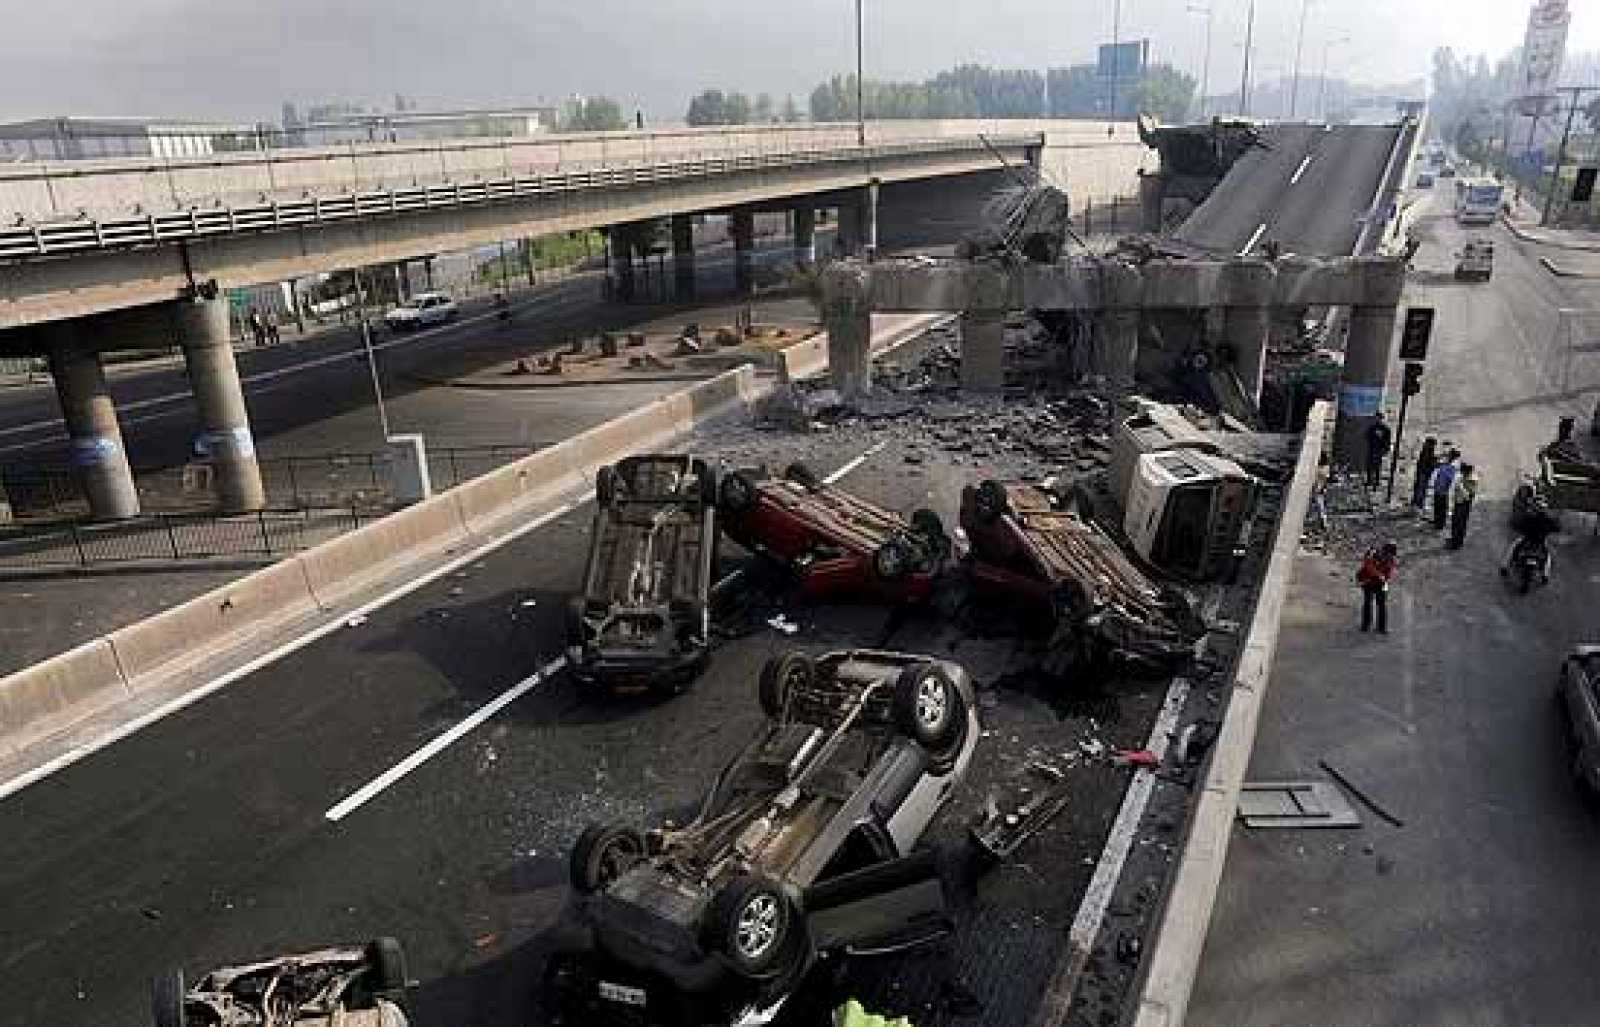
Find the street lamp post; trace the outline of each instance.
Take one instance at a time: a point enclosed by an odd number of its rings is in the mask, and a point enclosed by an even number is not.
[[[865,148],[864,105],[864,76],[863,25],[863,0],[855,0],[856,26],[856,62],[857,66],[856,87],[857,126],[858,130],[858,147]]]
[[[1247,30],[1245,42],[1240,94],[1240,117],[1248,116],[1249,110],[1250,63],[1253,44],[1253,32],[1256,4],[1255,0],[1250,0],[1247,18]]]
[[[1352,40],[1348,34],[1335,38],[1331,38],[1325,41],[1319,84],[1318,111],[1319,116],[1323,121],[1327,120],[1326,98],[1328,75],[1329,57],[1332,47],[1348,43]]]
[[[1298,30],[1292,79],[1291,98],[1289,116],[1291,121],[1295,118],[1297,111],[1297,105],[1303,47],[1309,0],[1302,0]]]
[[[1201,73],[1198,117],[1205,117],[1205,105],[1209,80],[1209,69],[1211,61],[1212,30],[1214,17],[1214,8],[1211,3],[1201,5],[1189,4],[1187,10],[1191,13],[1204,13],[1206,20],[1204,54]]]
[[[1121,0],[1114,0],[1113,33],[1111,70],[1109,81],[1109,89],[1110,97],[1108,119],[1114,122],[1117,116],[1117,84],[1120,73],[1120,18]]]

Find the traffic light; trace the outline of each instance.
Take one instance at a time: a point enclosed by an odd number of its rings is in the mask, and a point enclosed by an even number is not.
[[[1409,362],[1404,365],[1404,374],[1402,388],[1402,395],[1407,396],[1414,396],[1421,392],[1424,365],[1416,362]]]

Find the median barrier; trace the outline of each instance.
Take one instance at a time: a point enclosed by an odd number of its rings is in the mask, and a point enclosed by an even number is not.
[[[218,646],[234,647],[288,621],[313,613],[320,608],[312,591],[305,564],[299,556],[293,556],[106,636],[133,691],[140,691],[141,680],[150,681],[212,658]]]
[[[106,639],[96,639],[0,679],[0,756],[8,756],[90,714],[126,699],[130,693],[114,650]]]
[[[401,566],[468,541],[468,533],[453,489],[384,517],[361,528],[318,545],[301,554],[311,594],[321,606],[331,608],[345,598],[395,573]]]
[[[1281,511],[1270,560],[1234,672],[1226,713],[1206,764],[1178,866],[1143,971],[1134,1027],[1177,1027],[1184,1022],[1223,871],[1240,792],[1253,750],[1260,711],[1266,696],[1277,646],[1282,612],[1324,443],[1330,405],[1323,400],[1315,404],[1308,418],[1296,469]]]

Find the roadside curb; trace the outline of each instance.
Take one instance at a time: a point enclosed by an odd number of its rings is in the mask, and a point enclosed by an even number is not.
[[[1177,1027],[1184,1022],[1222,877],[1240,790],[1252,756],[1260,713],[1268,691],[1282,617],[1283,601],[1291,580],[1331,409],[1329,402],[1318,401],[1309,415],[1293,480],[1289,486],[1274,538],[1271,558],[1256,601],[1249,632],[1244,636],[1222,725],[1210,753],[1171,888],[1161,914],[1150,957],[1145,963],[1133,1024],[1137,1027]]]
[[[421,384],[467,390],[536,392],[544,390],[561,390],[587,387],[645,384],[691,383],[709,380],[729,369],[720,369],[698,374],[660,375],[642,375],[635,377],[614,377],[591,379],[579,381],[567,380],[527,381],[539,375],[516,376],[516,381],[501,382],[474,380],[470,378],[445,378],[410,372],[404,373],[403,377]]]
[[[1600,279],[1600,273],[1592,273],[1572,271],[1564,269],[1552,261],[1549,257],[1541,256],[1539,260],[1540,264],[1551,274],[1558,277],[1574,279]]]
[[[1550,239],[1532,234],[1515,223],[1510,217],[1502,215],[1502,221],[1514,237],[1522,241],[1564,250],[1579,252],[1600,252],[1600,243],[1576,243]]]

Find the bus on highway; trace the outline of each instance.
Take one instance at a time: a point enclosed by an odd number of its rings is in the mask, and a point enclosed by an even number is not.
[[[1455,216],[1461,225],[1488,225],[1493,223],[1498,216],[1503,196],[1503,184],[1489,178],[1459,178],[1456,182]]]

